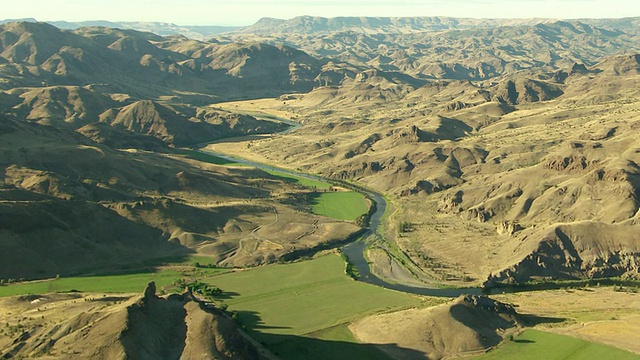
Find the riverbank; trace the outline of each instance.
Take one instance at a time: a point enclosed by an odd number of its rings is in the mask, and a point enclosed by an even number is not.
[[[361,193],[368,197],[375,202],[375,210],[370,214],[368,231],[363,231],[357,238],[351,237],[352,241],[343,246],[341,250],[348,258],[351,263],[357,270],[359,274],[358,280],[367,283],[385,288],[413,294],[443,297],[456,297],[462,294],[482,294],[482,288],[447,288],[434,281],[428,284],[422,285],[420,280],[416,278],[411,278],[413,273],[407,269],[386,273],[384,277],[373,272],[366,254],[369,245],[373,242],[385,244],[386,240],[382,234],[383,218],[387,208],[387,202],[383,195],[370,189],[366,189],[355,184],[327,178],[290,169],[286,169],[252,160],[239,155],[223,152],[225,140],[219,140],[213,143],[207,144],[196,150],[202,153],[218,157],[227,161],[245,166],[249,166],[270,172],[274,172],[320,182],[325,182],[341,186]],[[230,149],[237,148],[239,143],[247,142],[245,146],[249,147],[254,138],[241,138],[231,140],[235,146],[229,147]],[[396,268],[403,266],[395,260],[383,246],[379,248],[386,252]],[[279,136],[296,130],[300,125],[296,123],[298,125],[271,136]],[[269,116],[270,121],[280,121],[285,120]],[[309,254],[309,250],[304,252],[305,256]],[[261,135],[263,139],[270,135]],[[327,249],[326,245],[322,250]]]

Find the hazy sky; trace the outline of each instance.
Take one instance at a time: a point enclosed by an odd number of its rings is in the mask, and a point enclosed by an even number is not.
[[[226,1],[214,0],[0,0],[1,10],[0,19],[34,18],[40,21],[64,20],[69,21],[99,20],[120,21],[154,21],[171,22],[181,25],[249,25],[263,17],[270,17],[286,19],[301,15],[308,15],[328,17],[345,16],[443,16],[485,18],[519,18],[536,17],[569,19],[574,18],[612,18],[640,16],[640,0],[350,0],[230,0]]]

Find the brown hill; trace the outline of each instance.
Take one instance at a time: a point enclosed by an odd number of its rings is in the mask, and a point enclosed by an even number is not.
[[[71,130],[3,118],[0,122],[0,170],[3,175],[0,185],[0,211],[4,220],[0,225],[1,278],[37,278],[117,269],[134,266],[145,260],[202,251],[215,260],[227,260],[236,265],[256,264],[276,260],[292,251],[294,242],[297,250],[312,248],[327,241],[342,240],[359,229],[355,225],[297,214],[293,207],[280,204],[278,198],[296,190],[293,186],[264,172],[250,168],[225,168],[189,160],[177,155],[130,151],[120,151],[98,144]],[[295,226],[278,230],[277,246],[257,246],[260,242],[272,243],[251,233],[259,226],[283,226],[273,217],[290,220]]]
[[[597,26],[604,26],[604,22],[541,20],[532,19],[520,20],[484,20],[480,22],[469,19],[427,18],[338,18],[330,19],[303,17],[285,21],[266,19],[253,26],[226,36],[238,41],[258,38],[263,40],[293,44],[309,54],[364,66],[373,66],[386,71],[397,71],[420,78],[461,79],[481,80],[493,78],[531,68],[560,68],[572,64],[578,59],[587,64],[595,64],[605,57],[618,54],[619,49],[637,51],[637,32],[623,23],[610,23],[609,30]],[[314,34],[304,36],[298,34]]]
[[[636,118],[638,89],[633,56],[612,57],[584,71],[572,71],[573,63],[563,71],[525,70],[502,78],[498,83],[430,80],[418,88],[403,87],[409,92],[383,102],[372,98],[350,106],[337,104],[358,92],[347,86],[319,89],[287,101],[280,109],[295,112],[305,119],[305,126],[293,133],[261,143],[250,150],[258,160],[266,159],[295,167],[302,167],[326,176],[358,182],[395,196],[394,207],[401,209],[393,221],[417,224],[404,234],[397,228],[388,232],[417,264],[434,271],[434,276],[450,279],[472,278],[479,282],[528,259],[542,259],[545,252],[554,253],[553,246],[538,246],[558,224],[601,223],[611,227],[611,233],[629,234],[619,243],[598,244],[602,251],[583,256],[587,259],[567,270],[549,265],[553,255],[536,267],[528,261],[522,277],[513,276],[515,282],[541,278],[599,277],[611,274],[635,276],[639,253],[635,248],[636,237],[632,236],[639,211],[638,123]],[[593,271],[588,263],[602,263],[606,271]],[[576,236],[564,246],[580,247]],[[604,70],[608,68],[631,69],[625,73]],[[614,261],[618,253],[626,260]]]
[[[41,88],[16,88],[7,92],[7,104],[4,111],[15,117],[44,124],[75,129],[90,125],[93,130],[91,134],[85,130],[80,132],[98,139],[111,138],[110,144],[115,144],[119,146],[148,148],[154,141],[147,138],[154,137],[169,145],[183,146],[230,137],[240,136],[248,134],[270,133],[285,129],[287,125],[266,120],[260,121],[251,116],[215,111],[209,108],[201,108],[157,102],[149,100],[133,101],[127,97],[116,102],[110,96],[101,94],[90,87],[57,86]],[[117,128],[112,131],[100,125],[93,125],[98,122],[103,122]],[[110,134],[119,133],[122,137],[119,141],[123,144],[118,144]],[[104,134],[98,136],[96,130]]]
[[[350,329],[360,341],[375,344],[397,344],[399,350],[387,350],[390,356],[395,359],[423,358],[438,359],[460,356],[481,352],[500,343],[509,331],[514,331],[519,324],[518,316],[512,307],[483,296],[463,295],[450,303],[427,309],[414,309],[367,317],[350,325]],[[415,352],[404,352],[401,348],[411,349]],[[416,358],[415,349],[423,354]]]
[[[161,96],[176,96],[193,102],[198,98],[208,98],[207,102],[212,103],[217,98],[246,97],[258,92],[263,96],[277,96],[283,93],[310,90],[319,71],[319,61],[300,51],[286,46],[274,46],[263,44],[220,44],[196,41],[178,37],[166,38],[143,32],[95,27],[82,28],[72,31],[58,29],[48,24],[23,22],[0,25],[0,57],[4,63],[0,66],[0,75],[4,89],[20,86],[30,87],[48,85],[83,86],[90,84],[109,84],[115,92],[126,93],[139,98],[155,98]],[[195,47],[200,50],[189,51]]]
[[[167,143],[175,143],[178,145],[183,145],[187,142],[191,144],[213,139],[206,132],[206,123],[198,122],[187,122],[183,115],[168,107],[148,100],[142,100],[123,107],[119,110],[113,110],[102,114],[100,121],[105,122],[113,126],[131,131],[131,132],[156,137]]]
[[[597,70],[605,72],[607,74],[624,76],[625,75],[640,75],[640,54],[635,54],[633,55],[623,55],[609,58],[595,66]]]
[[[512,261],[516,263],[506,269],[500,270],[490,275],[485,283],[485,287],[514,284],[537,280],[552,279],[568,279],[618,277],[637,279],[639,274],[638,261],[640,250],[640,228],[637,224],[632,226],[615,225],[595,222],[579,222],[581,223],[561,224],[549,228],[536,231],[526,231],[519,237],[522,242],[515,247]],[[527,255],[523,258],[517,259],[523,255]]]
[[[313,86],[313,79],[317,74],[320,62],[316,59],[299,50],[284,46],[275,46],[257,43],[249,44],[235,44],[219,45],[212,54],[212,60],[209,66],[213,69],[223,69],[231,76],[244,79],[245,83],[254,82],[254,86],[261,84],[290,86],[298,91],[305,92],[311,90]],[[289,84],[284,84],[283,79],[289,79]]]
[[[263,359],[268,357],[264,350],[248,338],[227,315],[212,305],[202,302],[188,293],[157,297],[155,283],[150,283],[142,296],[96,297],[80,294],[50,295],[14,298],[3,300],[3,307],[14,309],[26,314],[33,313],[46,314],[49,321],[42,321],[40,316],[31,317],[29,321],[20,323],[24,331],[0,337],[0,354],[4,357],[41,357],[64,358],[75,357],[101,359],[123,358],[154,359],[194,358],[205,359]],[[64,306],[64,316],[60,310]]]
[[[83,201],[74,201],[51,198],[43,198],[36,200],[6,200],[3,193],[0,205],[0,212],[4,220],[0,226],[0,248],[2,248],[0,272],[5,279],[34,278],[76,274],[80,272],[113,270],[146,259],[174,254],[186,254],[187,248],[167,242],[167,237],[158,229],[131,221],[99,205]]]
[[[101,122],[97,122],[86,125],[76,130],[86,137],[99,144],[103,144],[109,147],[119,149],[137,149],[161,152],[167,150],[167,145],[161,140],[152,136],[138,134],[115,127],[109,125]]]
[[[268,36],[247,31],[208,42],[96,27],[64,32],[43,24],[6,24],[1,27],[0,71],[2,112],[26,120],[75,129],[103,143],[148,148],[147,135],[178,146],[232,136],[281,130],[277,124],[200,105],[225,99],[274,96],[293,91],[273,102],[281,113],[295,113],[304,125],[295,132],[250,144],[237,142],[224,145],[250,157],[360,183],[390,195],[398,212],[391,217],[388,235],[418,264],[442,279],[471,279],[477,282],[523,262],[530,255],[547,265],[543,252],[555,253],[561,241],[553,237],[555,227],[593,222],[622,235],[635,228],[639,210],[638,105],[638,56],[630,55],[638,51],[637,19],[614,21],[487,21],[423,19],[413,24],[402,19],[328,19],[300,18],[292,22],[262,21],[263,26],[282,29]],[[263,235],[239,240],[250,226],[259,227],[289,208],[266,198],[292,199],[294,190],[273,177],[254,170],[232,170],[200,164],[169,154],[161,156],[140,151],[116,151],[68,131],[9,123],[3,136],[5,186],[25,196],[103,203],[127,220],[149,226],[181,244],[202,244],[234,254],[220,261],[257,263],[275,253],[245,255],[250,249],[276,248],[283,253],[289,247]],[[602,252],[579,254],[582,263],[564,267],[527,266],[526,275],[512,277],[517,281],[537,277],[601,276],[583,264],[601,262],[618,269],[612,254],[623,253],[626,264],[637,257],[632,237],[621,243],[597,243]],[[246,215],[212,221],[215,226],[205,229],[187,219],[213,220],[228,203],[259,198],[260,202]],[[115,127],[114,132],[94,124],[98,120]],[[583,235],[568,240],[577,250]],[[633,275],[632,265],[619,274]],[[369,30],[348,31],[359,24]],[[315,37],[302,34],[327,30]],[[299,46],[303,52],[281,44]],[[112,139],[123,133],[121,143]],[[289,31],[302,26],[304,32]]]
[[[403,33],[465,29],[472,28],[494,27],[504,25],[523,25],[547,22],[551,20],[533,19],[474,19],[439,17],[340,17],[330,18],[306,16],[300,16],[287,20],[268,18],[263,18],[251,26],[235,31],[237,33],[267,35],[289,33],[312,35],[316,35],[329,32],[345,32],[382,33]]]
[[[189,145],[231,136],[278,131],[282,129],[278,124],[265,121],[259,122],[250,116],[216,112],[207,108],[197,108],[198,104],[208,105],[221,99],[272,96],[278,96],[286,92],[310,91],[320,80],[323,62],[293,48],[281,45],[274,46],[260,43],[216,43],[191,40],[181,37],[166,38],[143,32],[95,27],[64,31],[44,23],[8,23],[0,26],[0,57],[4,63],[0,67],[0,83],[5,91],[0,94],[0,111],[28,120],[76,129],[95,122],[102,121],[139,134],[154,136],[171,145]]]
[[[123,59],[117,54],[87,38],[68,31],[62,31],[55,27],[44,23],[23,23],[5,23],[0,30],[0,35],[4,40],[0,49],[0,56],[8,61],[2,68],[0,73],[9,80],[8,85],[14,87],[19,85],[34,86],[39,86],[43,84],[70,85],[83,85],[87,83],[107,83],[113,80],[114,84],[122,84],[122,77],[108,79],[108,74],[113,73],[118,65]],[[38,71],[28,71],[28,67],[40,70]]]
[[[187,36],[194,39],[201,40],[205,40],[213,35],[236,30],[240,27],[216,26],[186,26],[163,22],[142,22],[138,21],[132,22],[118,22],[99,20],[97,21],[83,21],[79,22],[57,21],[49,21],[48,23],[62,29],[76,29],[86,27],[94,27],[98,26],[119,29],[129,29],[133,30],[153,33],[162,36],[176,35]],[[6,20],[1,20],[0,22],[11,22]],[[24,21],[31,21],[36,22],[32,19]]]
[[[316,80],[329,85],[317,88],[303,96],[304,103],[299,105],[310,109],[318,107],[330,109],[338,109],[342,111],[357,107],[363,104],[371,105],[376,104],[380,105],[396,101],[423,85],[424,81],[399,73],[371,70],[360,71],[354,69],[355,73],[345,72],[338,73],[333,70],[327,70],[320,74]],[[331,76],[330,71],[337,74],[335,79]]]
[[[514,82],[513,80],[509,80],[504,83],[499,84],[497,90],[494,90],[494,97],[498,102],[513,105],[530,102],[546,101],[554,99],[562,95],[563,93],[558,84],[554,84],[553,82],[545,82],[537,80],[525,79],[519,79]]]
[[[110,108],[118,106],[117,102],[108,97],[90,90],[84,87],[70,86],[56,86],[40,88],[18,88],[10,90],[8,94],[13,95],[18,101],[7,109],[18,117],[48,125],[65,126],[75,129],[90,123],[97,122],[100,114]]]
[[[158,229],[123,218],[99,204],[98,201],[119,201],[136,199],[139,195],[135,189],[158,189],[163,176],[168,178],[170,174],[161,175],[161,166],[147,164],[148,158],[134,159],[94,143],[71,131],[57,130],[48,126],[19,123],[3,118],[1,132],[3,157],[0,163],[3,175],[3,189],[0,194],[3,217],[10,220],[2,223],[2,252],[5,257],[2,272],[6,278],[39,277],[73,273],[98,263],[107,268],[136,258],[141,259],[186,250],[167,242],[168,238]]]

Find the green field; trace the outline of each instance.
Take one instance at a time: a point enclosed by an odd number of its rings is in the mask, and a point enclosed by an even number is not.
[[[0,286],[0,297],[30,294],[43,294],[53,292],[66,292],[73,291],[88,292],[111,293],[123,293],[142,292],[149,282],[155,281],[158,289],[169,285],[181,278],[197,276],[208,276],[222,272],[226,272],[229,270],[220,268],[208,269],[196,269],[188,273],[174,269],[166,269],[155,272],[141,272],[129,274],[117,275],[93,276],[86,276],[52,279],[37,281],[23,282]]]
[[[546,332],[534,330],[526,330],[512,341],[508,342],[496,349],[478,358],[482,360],[501,359],[528,360],[528,359],[563,360],[593,360],[608,359],[625,360],[629,359],[638,360],[640,356],[617,348],[606,345],[588,342],[577,338]]]
[[[284,181],[297,184],[304,187],[315,189],[327,189],[333,186],[329,183],[304,177],[286,173],[276,170],[263,170],[266,172],[283,180]],[[175,153],[186,156],[191,159],[223,166],[251,166],[242,163],[229,160],[213,155],[194,150],[182,149],[176,149]]]
[[[368,205],[365,196],[357,192],[349,191],[347,192],[337,192],[317,193],[311,200],[312,209],[313,213],[341,220],[345,220],[354,221],[361,215],[365,214],[368,210]]]
[[[315,358],[308,351],[318,352],[317,358],[331,358],[327,352],[346,351],[352,354],[347,358],[386,358],[375,347],[357,344],[344,324],[372,313],[421,304],[418,298],[405,294],[354,281],[345,274],[345,263],[338,255],[324,255],[313,260],[294,263],[273,265],[242,271],[214,276],[204,281],[223,289],[232,297],[225,302],[231,310],[238,312],[240,322],[260,341],[267,344],[274,351],[286,358]]]

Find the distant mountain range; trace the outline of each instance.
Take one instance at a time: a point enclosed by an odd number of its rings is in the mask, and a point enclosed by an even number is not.
[[[375,68],[382,71],[403,73],[417,78],[430,79],[486,80],[523,70],[546,68],[553,70],[570,67],[575,63],[594,65],[606,57],[626,53],[640,52],[640,18],[615,19],[611,20],[499,19],[463,19],[434,17],[398,18],[337,18],[299,17],[289,20],[263,19],[252,26],[228,33],[215,36],[215,40],[240,42],[257,41],[273,44],[284,44],[301,50],[317,58],[328,58],[366,68]]]
[[[539,24],[556,22],[561,19],[540,18],[522,19],[482,19],[439,17],[340,17],[330,18],[307,16],[300,16],[290,19],[262,18],[253,25],[244,27],[238,26],[206,26],[180,25],[164,22],[116,22],[101,20],[75,22],[61,21],[46,21],[50,24],[62,29],[72,30],[88,26],[93,27],[97,26],[150,32],[161,36],[172,35],[182,35],[193,39],[204,40],[218,34],[235,33],[262,35],[285,34],[313,34],[335,32],[342,32],[383,33],[388,34],[442,31],[447,30],[463,30],[483,28],[493,28],[503,26],[530,26]],[[640,33],[640,16],[618,19],[579,19],[573,20],[581,23],[609,30],[636,33]],[[0,20],[0,24],[11,22],[39,22],[33,18]]]
[[[557,21],[557,19],[542,19],[538,18],[528,19],[470,19],[443,17],[340,17],[330,18],[306,16],[300,16],[288,20],[269,18],[262,18],[253,25],[237,30],[240,33],[248,33],[264,35],[271,35],[275,33],[302,34],[314,34],[332,32],[344,32],[381,33],[406,33],[432,31],[457,30],[503,26],[513,26],[532,25]]]
[[[332,32],[346,32],[379,33],[391,34],[396,33],[428,32],[450,30],[463,30],[485,28],[491,28],[507,26],[531,26],[546,23],[552,23],[562,20],[558,18],[498,19],[484,19],[437,17],[340,17],[330,18],[306,16],[301,16],[287,20],[268,18],[263,18],[251,26],[240,29],[236,32],[266,35],[271,35],[275,33],[304,34],[314,34]],[[574,21],[607,29],[639,32],[640,18],[609,19],[578,19]]]
[[[149,32],[162,36],[171,35],[181,35],[194,39],[203,40],[215,35],[240,29],[242,27],[216,26],[184,26],[171,23],[161,22],[114,22],[102,20],[97,20],[93,21],[72,22],[62,21],[48,21],[48,23],[62,29],[72,30],[84,27],[102,27],[124,29],[128,29]],[[31,18],[26,18],[22,19],[12,19],[0,20],[0,24],[11,22],[38,22],[38,20]]]

